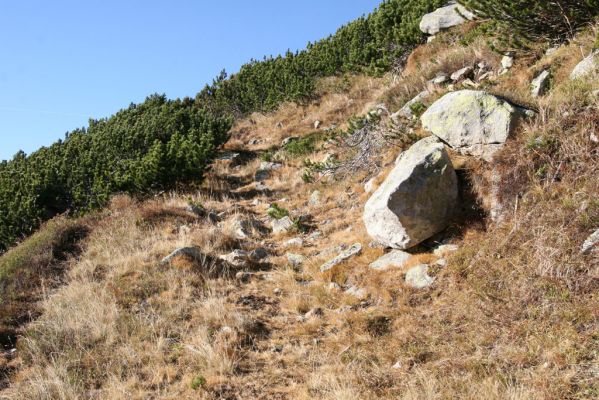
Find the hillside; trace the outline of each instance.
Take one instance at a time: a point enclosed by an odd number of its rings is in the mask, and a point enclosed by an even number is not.
[[[1,399],[591,399],[599,397],[599,232],[599,28],[588,8],[570,8],[567,38],[562,22],[543,1],[532,15],[522,6],[521,20],[511,20],[482,10],[496,9],[494,1],[464,1],[479,17],[453,5],[439,11],[444,2],[406,1],[385,2],[378,13],[352,25],[399,26],[396,37],[411,37],[400,50],[350,63],[340,75],[319,67],[309,75],[309,95],[296,97],[271,87],[275,97],[235,105],[231,100],[268,66],[296,58],[296,54],[252,66],[260,72],[220,79],[192,100],[170,101],[158,96],[89,127],[98,131],[95,147],[115,139],[109,134],[127,128],[136,152],[120,145],[123,170],[106,181],[98,168],[98,183],[69,186],[70,201],[80,200],[79,214],[56,216],[0,257]],[[407,20],[379,24],[392,2],[412,11]],[[93,136],[80,131],[76,153],[94,154]],[[156,141],[145,122],[172,128]],[[67,168],[47,178],[43,182],[71,182]],[[82,177],[95,165],[110,165],[108,158],[98,163],[78,160]],[[520,44],[506,40],[505,29],[511,27]],[[94,187],[100,196],[92,207],[86,202]],[[44,151],[67,155],[64,143]],[[315,47],[336,42],[329,38]],[[8,190],[0,199],[11,199]]]

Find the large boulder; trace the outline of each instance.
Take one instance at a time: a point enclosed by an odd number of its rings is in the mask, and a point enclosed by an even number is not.
[[[439,138],[461,154],[479,157],[489,161],[495,152],[502,147],[512,132],[521,113],[519,109],[506,101],[483,91],[467,90],[462,90],[446,94],[430,106],[421,118],[423,128]]]
[[[363,218],[369,235],[383,245],[397,249],[406,249],[414,246],[446,228],[456,205],[458,194],[456,174],[443,144],[436,137],[432,136],[421,140],[400,155],[395,167],[383,183],[366,203]]]
[[[594,73],[599,72],[599,50],[596,50],[587,57],[577,64],[573,71],[571,72],[570,79],[573,80],[577,79],[584,78]]]
[[[442,30],[462,24],[467,21],[464,17],[468,19],[473,19],[474,15],[462,6],[452,2],[452,4],[440,8],[431,13],[424,15],[420,23],[420,28],[422,32],[432,35],[436,34]]]

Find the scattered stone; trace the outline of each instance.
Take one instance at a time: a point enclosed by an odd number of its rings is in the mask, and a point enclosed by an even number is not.
[[[432,136],[419,141],[401,155],[401,159],[383,183],[366,203],[363,216],[363,220],[370,236],[385,246],[402,250],[415,246],[446,228],[456,205],[458,194],[456,174],[444,145],[436,137]]]
[[[219,258],[236,267],[244,267],[248,266],[249,254],[245,250],[237,249],[226,255],[221,255]]]
[[[161,264],[167,264],[171,263],[173,259],[183,256],[191,258],[195,260],[203,261],[206,257],[200,250],[199,248],[195,247],[183,247],[177,249],[167,256],[161,260]]]
[[[260,165],[259,170],[269,171],[278,170],[282,168],[284,166],[280,163],[276,163],[274,162],[262,161]]]
[[[440,75],[430,81],[432,83],[436,85],[441,85],[449,81],[450,78],[446,75],[442,74],[444,75]]]
[[[362,246],[361,243],[355,243],[354,245],[340,253],[340,254],[331,260],[321,266],[320,271],[323,272],[329,271],[329,270],[347,260],[355,256],[360,254],[362,250]]]
[[[391,367],[394,369],[401,369],[402,367],[402,365],[400,361],[398,361]]]
[[[278,129],[283,129],[284,126],[282,122],[280,121],[276,123],[275,127]]]
[[[484,73],[480,75],[477,79],[478,82],[481,82],[486,80],[494,76],[494,73],[491,71]]]
[[[400,117],[402,117],[410,119],[414,117],[412,107],[417,104],[422,102],[431,95],[430,94],[429,90],[425,90],[406,103],[402,108],[391,116],[392,119],[396,120]]]
[[[316,240],[317,240],[323,236],[321,235],[323,235],[321,231],[313,231],[308,237],[308,239],[313,241]]]
[[[281,142],[281,146],[284,147],[291,143],[300,139],[300,137],[298,136],[291,136],[286,138]]]
[[[304,245],[304,241],[302,238],[298,237],[289,240],[284,243],[286,247],[303,247]]]
[[[297,268],[301,266],[306,261],[306,257],[303,256],[298,254],[291,253],[287,253],[286,256],[289,263],[292,267]]]
[[[257,198],[253,200],[250,204],[250,205],[254,207],[258,206],[263,203],[262,202],[260,199]],[[256,189],[259,190],[261,189],[258,189],[258,185],[256,185]]]
[[[590,75],[599,71],[599,50],[596,50],[578,64],[576,66],[571,73],[570,78],[572,80],[584,78]]]
[[[407,272],[405,280],[406,284],[416,289],[422,289],[431,286],[434,282],[436,280],[428,275],[428,265],[422,264],[412,268]]]
[[[438,247],[434,250],[434,255],[438,257],[444,257],[459,250],[459,246],[454,244],[449,244],[445,245],[442,245]]]
[[[321,192],[317,190],[316,190],[312,192],[312,193],[309,200],[309,205],[314,206],[319,205],[321,201]]]
[[[341,290],[341,286],[338,284],[334,282],[330,282],[332,283],[329,283],[328,288],[331,291],[339,291]]]
[[[203,217],[207,214],[206,210],[202,207],[196,204],[192,203],[191,203],[187,205],[186,210],[186,211],[191,213],[197,216],[198,217]]]
[[[427,39],[427,43],[432,43],[436,38],[436,37],[434,34],[433,36],[429,36]]]
[[[549,86],[550,78],[550,72],[547,70],[545,70],[537,76],[531,83],[532,88],[531,89],[531,93],[534,98],[537,98],[544,95]]]
[[[453,73],[450,77],[452,81],[457,82],[463,80],[472,76],[473,70],[472,66],[467,66]]]
[[[348,305],[345,305],[340,307],[335,311],[340,314],[346,313],[350,311],[352,311],[352,307]]]
[[[270,190],[270,189],[264,182],[260,181],[256,183],[254,187],[256,191],[265,192]],[[253,203],[252,204],[256,203],[257,201],[257,205],[258,205],[262,202],[258,199],[255,199]]]
[[[586,254],[590,253],[593,249],[595,247],[599,244],[599,229],[598,229],[586,239],[582,246],[581,251],[582,254]]]
[[[278,234],[286,232],[292,229],[293,228],[294,224],[290,217],[286,216],[286,217],[279,219],[273,219],[271,223],[272,224],[272,228],[273,234]]]
[[[514,60],[513,56],[509,55],[504,55],[501,61],[501,65],[503,69],[503,71],[506,71],[513,67]]]
[[[441,258],[435,262],[435,266],[442,268],[446,267],[448,264],[447,260],[443,258]]]
[[[593,132],[591,132],[589,138],[592,142],[597,143],[599,143],[599,137]]]
[[[423,128],[436,136],[463,155],[470,155],[490,160],[495,152],[502,147],[514,129],[517,120],[521,113],[518,109],[506,101],[483,91],[467,90],[462,90],[447,94],[431,105],[421,118]]]
[[[282,293],[282,289],[278,288],[276,288],[273,290],[273,294],[277,296],[280,296]]]
[[[435,35],[442,30],[465,23],[466,22],[466,18],[470,20],[474,18],[474,14],[473,14],[462,6],[454,3],[438,9],[431,13],[424,15],[419,26],[421,31],[430,35]]]
[[[314,129],[319,129],[321,125],[321,121],[317,120],[314,123]]]
[[[249,253],[248,255],[248,259],[253,262],[259,262],[267,258],[268,257],[268,253],[266,249],[262,248],[257,248]]]
[[[261,169],[257,171],[256,171],[254,179],[255,179],[255,181],[261,182],[269,178],[270,178],[270,171],[266,170],[261,170]]]
[[[405,252],[400,250],[395,250],[384,255],[372,263],[368,266],[372,269],[382,271],[387,270],[391,267],[396,268],[402,268],[407,262],[411,258],[411,254]]]
[[[232,226],[236,238],[240,240],[248,238],[252,236],[255,230],[264,230],[264,228],[259,221],[252,219],[246,219],[238,218],[233,221]]]
[[[229,161],[232,166],[234,166],[238,164],[241,158],[241,157],[240,153],[234,152],[223,152],[216,157],[216,160],[223,161]]]
[[[368,294],[366,290],[362,288],[360,288],[356,286],[352,286],[347,289],[346,289],[344,293],[355,297],[359,299],[364,299],[368,297]]]

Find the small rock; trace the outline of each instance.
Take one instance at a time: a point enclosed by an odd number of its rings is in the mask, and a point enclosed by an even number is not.
[[[264,170],[259,170],[257,171],[256,172],[254,178],[255,181],[261,182],[269,178],[270,176],[270,171]]]
[[[555,46],[548,48],[545,53],[546,56],[550,56],[554,54],[559,48],[559,46]]]
[[[433,36],[429,36],[427,39],[427,43],[432,43],[436,38],[436,37],[434,34]]]
[[[355,297],[359,299],[364,299],[369,296],[368,295],[367,291],[365,289],[357,287],[358,286],[352,286],[347,289],[344,293]]]
[[[304,243],[303,239],[298,237],[289,240],[284,243],[285,246],[288,247],[303,247]]]
[[[257,248],[249,253],[248,255],[248,259],[253,262],[258,262],[263,260],[267,258],[268,256],[268,252],[263,248]]]
[[[578,64],[576,66],[570,75],[570,79],[573,80],[583,78],[595,73],[599,70],[599,50],[596,50]]]
[[[241,271],[236,274],[236,279],[241,282],[244,283],[249,283],[254,275],[253,273],[245,271]]]
[[[259,199],[257,198],[253,200],[250,204],[254,207],[258,206],[263,202]],[[256,185],[256,188],[259,190],[257,187],[259,185]]]
[[[428,287],[434,283],[435,279],[428,275],[428,265],[422,264],[412,268],[407,272],[405,280],[406,284],[416,289],[422,289]]]
[[[549,86],[550,76],[550,72],[547,70],[545,70],[534,79],[531,84],[532,88],[531,87],[531,92],[532,96],[536,98],[541,96],[545,93]]]
[[[291,253],[287,253],[286,256],[289,263],[292,267],[297,268],[301,266],[306,260],[306,257],[303,256],[298,254]]]
[[[227,326],[223,326],[220,330],[220,332],[228,335],[233,333],[234,331],[231,327]]]
[[[394,369],[401,369],[402,367],[402,365],[400,361],[398,361],[391,367]]]
[[[268,191],[270,188],[265,184],[261,181],[259,181],[254,186],[257,191],[264,192]],[[262,202],[258,199],[255,199],[253,203],[257,202],[256,206],[257,205],[258,205]],[[264,179],[266,179],[265,177]]]
[[[281,142],[281,146],[284,147],[291,143],[300,139],[300,137],[298,136],[291,136],[286,138]]]
[[[392,120],[397,120],[400,116],[408,119],[414,118],[414,114],[412,109],[416,104],[421,103],[430,96],[430,91],[426,90],[417,95],[412,99],[405,104],[402,108],[391,116]]]
[[[161,260],[161,264],[169,264],[173,259],[177,257],[184,256],[192,258],[198,260],[202,260],[205,256],[199,249],[195,247],[183,247],[177,249],[167,256]]]
[[[319,129],[321,125],[321,121],[317,120],[314,123],[314,129]]]
[[[432,83],[436,85],[441,85],[447,82],[450,78],[446,75],[440,75],[435,78],[431,80],[431,84]]]
[[[434,250],[434,255],[438,257],[444,257],[450,254],[459,250],[459,246],[457,245],[452,244],[448,244],[446,245],[442,245],[438,247]]]
[[[462,86],[465,87],[475,88],[479,87],[479,85],[471,80],[472,79],[466,79],[462,81]]]
[[[582,254],[586,254],[590,253],[593,249],[595,247],[599,244],[599,229],[598,229],[588,237],[585,241],[582,246],[581,251]]]
[[[187,204],[186,211],[191,213],[195,215],[200,218],[206,216],[207,212],[203,207],[193,203]]]
[[[443,268],[447,266],[448,264],[446,259],[442,258],[435,262],[435,266],[437,266]]]
[[[276,288],[273,290],[273,294],[277,296],[280,296],[282,293],[282,289],[278,288]]]
[[[318,239],[322,237],[322,232],[317,230],[317,231],[312,232],[308,237],[308,239],[313,241]]]
[[[328,286],[328,290],[333,291],[339,291],[341,290],[341,286],[338,284],[334,282],[330,282]]]
[[[477,79],[478,82],[481,82],[488,79],[494,75],[495,74],[491,71],[484,73],[480,75]]]
[[[290,217],[287,216],[285,217],[277,220],[277,219],[272,220],[271,225],[272,223],[272,228],[273,234],[278,234],[286,232],[292,229],[294,225],[294,224]]]
[[[282,168],[284,166],[280,163],[276,163],[274,162],[262,161],[260,165],[259,170],[269,171],[278,170]]]
[[[513,56],[509,55],[504,55],[501,61],[501,65],[503,69],[504,70],[508,70],[513,67],[514,60]]]
[[[471,76],[473,72],[473,68],[471,66],[467,66],[453,73],[450,77],[452,81],[457,82],[467,78]]]
[[[325,272],[329,270],[347,260],[355,256],[360,254],[362,250],[362,246],[361,243],[356,243],[348,249],[342,252],[336,257],[321,266],[320,271]]]
[[[228,254],[219,256],[219,258],[236,267],[243,267],[247,266],[249,257],[249,253],[241,249],[237,249],[232,252]]]
[[[368,266],[372,269],[382,271],[389,269],[390,267],[397,268],[402,268],[407,262],[411,258],[411,254],[405,252],[400,250],[394,250],[389,253],[384,255]]]
[[[591,141],[595,143],[599,143],[599,137],[592,132],[591,131],[589,138]]]
[[[317,190],[316,190],[312,192],[312,193],[309,200],[309,205],[314,206],[320,204],[321,200],[321,192]]]
[[[232,164],[230,165],[235,165],[239,162],[241,157],[240,153],[232,152],[223,152],[216,157],[216,160],[223,161],[228,161]]]
[[[368,247],[373,249],[377,249],[384,248],[384,245],[381,243],[375,240],[371,240],[373,241],[369,242]]]

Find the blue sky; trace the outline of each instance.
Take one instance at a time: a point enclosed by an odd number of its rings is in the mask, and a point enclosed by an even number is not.
[[[65,136],[65,132],[86,125],[89,118],[106,117],[133,102],[141,102],[151,93],[165,93],[170,98],[193,96],[223,69],[233,72],[250,59],[302,48],[310,41],[314,41],[334,32],[339,26],[373,10],[381,0],[230,0],[226,1],[188,0],[97,0],[93,1],[57,0],[2,1],[0,8],[0,159],[10,159],[20,148],[28,153]]]

